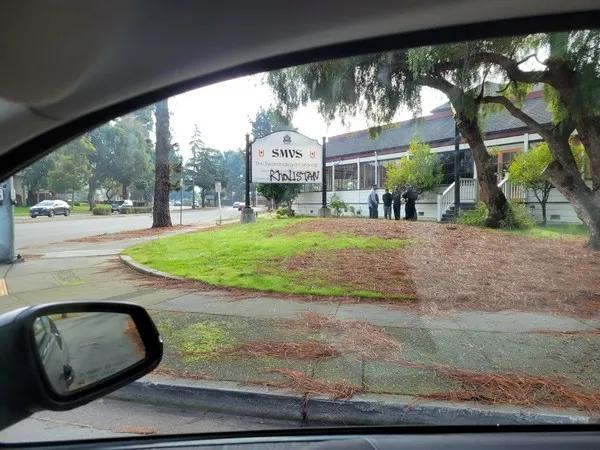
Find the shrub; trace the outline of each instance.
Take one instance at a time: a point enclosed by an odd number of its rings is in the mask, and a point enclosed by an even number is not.
[[[295,212],[292,208],[292,210],[288,209],[288,207],[278,207],[276,211],[276,217],[279,218],[291,217],[295,216]]]
[[[461,211],[458,217],[458,223],[474,226],[484,226],[487,218],[488,213],[486,205],[482,202],[478,202],[474,209],[465,211]]]
[[[536,224],[534,220],[525,204],[519,202],[511,201],[509,204],[509,210],[507,216],[501,223],[501,228],[508,229],[525,229],[533,227]],[[458,218],[458,223],[474,226],[485,226],[485,222],[487,218],[488,214],[487,206],[483,202],[479,202],[473,210],[461,212]]]
[[[520,202],[511,201],[509,211],[505,219],[501,223],[501,227],[507,229],[527,229],[535,226],[535,221],[526,205]]]
[[[338,217],[339,217],[343,214],[341,213],[348,211],[348,205],[337,196],[335,194],[331,199],[329,205],[334,211],[334,214]]]
[[[108,215],[112,214],[112,210],[110,205],[100,204],[99,204],[92,209],[92,214],[95,215]]]
[[[152,211],[152,207],[147,206],[149,207],[123,207],[119,209],[119,213],[122,214],[136,214],[151,213]]]

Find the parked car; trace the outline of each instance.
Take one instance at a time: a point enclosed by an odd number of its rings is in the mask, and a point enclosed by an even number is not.
[[[126,207],[133,207],[133,202],[130,200],[120,200],[118,201],[114,201],[110,203],[111,207],[113,213],[118,212],[121,208]]]
[[[179,206],[183,205],[181,203],[181,201],[174,201],[174,206]]]
[[[68,203],[64,201],[60,200],[44,200],[30,208],[30,215],[33,219],[39,216],[45,216],[52,217],[55,215],[61,215],[68,216],[70,213],[70,207]]]
[[[245,204],[244,202],[240,202],[238,201],[233,203],[233,208],[239,210],[237,211],[241,211],[245,206]]]
[[[42,316],[35,319],[33,323],[33,332],[39,355],[52,387],[61,394],[67,393],[74,379],[74,372],[71,363],[68,349],[62,337],[53,320],[46,316]]]

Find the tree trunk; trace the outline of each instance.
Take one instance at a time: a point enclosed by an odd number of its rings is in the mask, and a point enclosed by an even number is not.
[[[496,169],[493,158],[488,152],[476,119],[470,119],[461,114],[458,121],[458,127],[462,135],[468,143],[476,166],[478,180],[481,192],[481,200],[488,206],[488,217],[486,220],[486,226],[493,228],[499,228],[502,222],[505,218],[509,208],[508,202],[501,189],[497,187],[498,181],[496,175]]]
[[[122,186],[122,198],[123,200],[127,200],[128,198],[128,188],[127,184],[123,183]]]
[[[201,207],[204,208],[205,206],[205,196],[204,187],[201,192]]]
[[[192,209],[196,209],[195,200],[195,185],[192,185]]]
[[[155,104],[156,128],[156,146],[155,169],[155,182],[153,212],[153,228],[162,227],[172,227],[169,206],[170,178],[169,167],[170,138],[169,127],[169,113],[167,100],[163,100]]]
[[[590,234],[588,246],[595,250],[600,250],[600,192],[590,190],[585,183],[577,169],[570,168],[568,169],[561,165],[560,161],[556,160],[550,164],[546,170],[553,184],[571,204],[580,220],[582,220],[587,227]]]
[[[544,201],[542,203],[541,201],[542,215],[542,225],[545,226],[547,225],[547,207],[546,209],[547,203],[548,202]]]
[[[89,181],[88,193],[87,198],[90,212],[95,206],[96,192],[97,187],[95,177],[91,177]]]
[[[71,207],[74,207],[75,205],[75,189],[73,189],[72,192],[72,198]]]

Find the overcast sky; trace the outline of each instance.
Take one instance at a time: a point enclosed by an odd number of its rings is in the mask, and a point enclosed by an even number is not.
[[[189,156],[188,146],[195,124],[199,126],[206,146],[222,150],[242,148],[244,144],[245,134],[251,132],[250,121],[261,107],[267,108],[276,102],[269,87],[262,83],[263,75],[256,75],[231,80],[191,91],[171,98],[169,102],[171,113],[171,128],[173,135],[173,141],[179,143],[184,159]],[[299,132],[318,140],[323,136],[332,136],[350,131],[362,130],[368,126],[365,118],[361,116],[351,120],[345,126],[339,121],[327,124],[317,111],[315,105],[309,105],[298,110],[294,116],[293,123]],[[423,96],[423,113],[427,113],[446,100],[445,96],[433,90],[427,90]],[[403,120],[412,117],[412,112],[402,111],[397,115],[396,120]]]

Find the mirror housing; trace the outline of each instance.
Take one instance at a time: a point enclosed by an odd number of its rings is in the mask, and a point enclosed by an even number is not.
[[[0,429],[15,423],[40,410],[69,410],[103,396],[139,378],[153,370],[162,360],[162,340],[151,318],[144,308],[135,304],[108,302],[64,302],[28,307],[0,315]],[[135,339],[137,346],[143,345],[143,351],[138,352],[140,357],[121,367],[116,368],[114,373],[104,373],[90,382],[75,389],[66,389],[61,392],[56,389],[56,383],[51,382],[48,375],[48,364],[41,355],[34,328],[39,329],[42,317],[54,334],[46,333],[58,342],[62,350],[64,340],[59,333],[54,321],[46,319],[52,316],[74,314],[81,317],[81,313],[112,313],[126,318],[128,323],[134,324],[137,332]],[[71,372],[72,368],[67,363],[69,381],[67,385],[71,385],[73,376]],[[75,367],[75,379],[79,376]],[[93,329],[88,328],[89,332],[93,334]],[[76,343],[70,342],[69,347]]]

